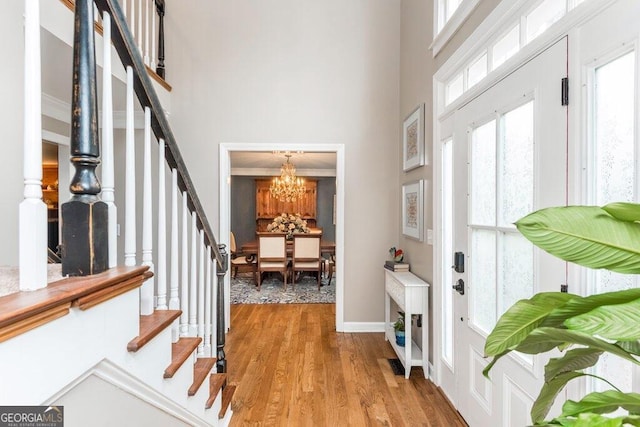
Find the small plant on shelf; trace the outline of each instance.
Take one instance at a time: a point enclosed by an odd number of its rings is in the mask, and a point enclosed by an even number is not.
[[[399,317],[393,325],[395,332],[396,344],[403,347],[405,344],[405,316],[404,312],[398,311]]]

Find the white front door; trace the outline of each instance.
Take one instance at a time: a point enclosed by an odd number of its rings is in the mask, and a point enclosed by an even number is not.
[[[500,315],[516,301],[542,291],[557,291],[566,280],[566,267],[564,263],[535,248],[518,233],[513,223],[525,215],[541,207],[565,205],[567,196],[567,107],[561,105],[561,82],[567,71],[567,39],[563,38],[458,110],[441,124],[442,133],[443,239],[443,251],[450,251],[443,255],[443,332],[440,378],[441,386],[471,427],[522,426],[530,423],[529,410],[542,382],[544,360],[536,356],[513,354],[504,358],[492,369],[490,382],[481,373],[488,362],[483,356],[484,341]],[[455,284],[464,286],[464,295],[451,288]],[[455,252],[461,253],[456,260]]]

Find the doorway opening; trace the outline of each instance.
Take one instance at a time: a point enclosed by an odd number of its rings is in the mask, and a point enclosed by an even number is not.
[[[232,156],[245,155],[251,153],[265,153],[271,156],[273,151],[280,151],[301,152],[319,154],[332,154],[335,158],[335,200],[332,207],[331,221],[335,223],[335,270],[333,274],[335,278],[336,330],[341,332],[344,327],[344,306],[343,259],[344,235],[343,231],[344,217],[344,145],[340,144],[276,144],[254,143],[221,143],[219,157],[220,167],[219,183],[220,187],[220,227],[219,234],[221,242],[229,244],[232,214],[231,210],[232,200],[231,190],[232,170]],[[230,326],[230,277],[228,273],[225,277],[225,312],[226,324]],[[266,176],[272,176],[278,174],[273,172],[273,167],[256,165],[256,168],[263,168],[259,175]],[[319,175],[316,169],[305,173],[312,175]],[[255,198],[255,194],[246,194],[245,197]],[[276,170],[279,170],[278,158],[274,157],[277,166]],[[259,169],[249,172],[253,174],[258,173]]]

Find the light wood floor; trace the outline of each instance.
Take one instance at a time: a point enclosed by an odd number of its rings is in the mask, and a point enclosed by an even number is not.
[[[421,426],[466,427],[464,422],[431,382],[424,379],[421,368],[413,368],[409,381],[393,373],[386,359],[396,357],[394,352],[381,333],[335,333],[335,304],[265,304],[261,305],[231,305],[231,330],[227,337],[226,350],[230,383],[239,385],[231,402],[234,413],[230,426],[285,426]]]

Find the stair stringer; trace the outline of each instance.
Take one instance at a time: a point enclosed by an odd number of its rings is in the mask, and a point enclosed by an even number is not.
[[[95,376],[125,392],[145,402],[155,408],[187,425],[198,426],[209,426],[213,425],[194,414],[179,403],[168,397],[163,393],[147,384],[110,360],[104,359],[84,373],[57,393],[44,401],[42,405],[54,405],[81,383],[91,376]],[[108,412],[110,424],[115,425],[128,425],[125,418],[121,420],[113,419],[113,417],[120,415],[126,418],[129,414],[117,414],[123,411],[114,411],[112,407],[104,409],[105,403],[99,398],[91,400],[96,404],[95,408],[88,408],[90,412],[98,414],[101,410]],[[65,415],[73,411],[67,410]]]

